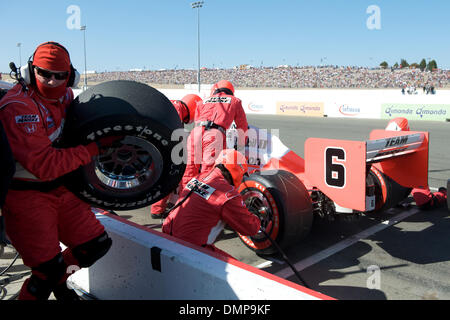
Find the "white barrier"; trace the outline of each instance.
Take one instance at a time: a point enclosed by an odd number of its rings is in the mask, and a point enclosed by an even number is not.
[[[129,299],[138,300],[194,300],[239,300],[243,299],[256,300],[315,300],[331,298],[235,260],[225,258],[203,248],[194,246],[157,231],[131,223],[119,217],[97,214],[97,218],[102,223],[113,240],[113,244],[109,252],[91,267],[80,270],[70,277],[69,283],[103,300]]]
[[[366,118],[377,119],[384,118],[388,119],[397,116],[402,116],[416,120],[436,120],[441,121],[450,118],[450,90],[438,90],[435,95],[427,95],[421,92],[413,95],[407,94],[403,95],[399,89],[375,89],[371,90],[355,89],[316,89],[294,90],[236,90],[235,95],[241,99],[246,114],[257,114],[309,116],[318,116],[310,111],[314,109],[323,108],[321,116],[345,118]],[[386,105],[410,105],[413,115],[397,113],[393,116],[385,114]],[[199,93],[195,90],[177,89],[160,89],[170,99],[180,99],[188,93]],[[427,105],[431,109],[438,107],[442,117],[438,119],[434,118],[420,117],[417,110]],[[209,90],[203,88],[199,95],[204,99],[209,96]],[[282,112],[288,109],[290,112]]]
[[[324,116],[338,118],[388,119],[400,116],[413,120],[450,121],[450,99],[450,90],[437,90],[436,95],[424,94],[419,90],[417,94],[411,95],[407,94],[403,95],[399,89],[374,89],[370,90],[358,89],[315,89],[293,90],[276,90],[251,89],[247,90],[236,90],[235,95],[242,100],[243,107],[247,114],[302,116]],[[195,89],[158,89],[170,99],[180,99],[187,94],[194,93],[205,99],[210,95],[209,85],[202,85],[200,93]],[[78,93],[82,90],[73,90]]]

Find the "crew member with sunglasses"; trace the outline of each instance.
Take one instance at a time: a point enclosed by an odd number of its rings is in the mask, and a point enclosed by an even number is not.
[[[28,66],[28,74],[22,75],[25,80],[13,87],[0,102],[0,119],[7,135],[16,164],[16,171],[2,210],[5,221],[6,232],[12,244],[20,254],[25,265],[31,267],[32,275],[24,282],[18,299],[48,299],[52,291],[56,299],[75,300],[79,298],[74,291],[67,288],[66,280],[75,266],[89,267],[109,250],[112,242],[102,226],[95,217],[89,205],[78,198],[61,184],[59,178],[67,173],[91,162],[93,157],[99,154],[99,146],[95,143],[62,149],[57,147],[66,117],[66,110],[74,97],[73,92],[69,85],[73,85],[73,70],[67,50],[58,43],[48,42],[38,46]],[[68,248],[61,252],[60,242]]]

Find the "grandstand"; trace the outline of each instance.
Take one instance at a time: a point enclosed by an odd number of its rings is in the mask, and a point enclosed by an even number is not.
[[[282,88],[301,89],[320,88],[335,89],[339,88],[346,89],[398,89],[413,86],[419,89],[426,86],[431,86],[439,89],[450,88],[450,70],[443,70],[439,69],[432,72],[409,68],[399,69],[391,69],[356,67],[323,66],[319,67],[309,66],[299,67],[281,66],[276,67],[217,69],[211,69],[203,68],[201,72],[202,83],[214,83],[221,79],[229,79],[237,88]],[[157,87],[182,88],[184,84],[197,83],[197,70],[175,69],[152,71],[140,70],[104,72],[88,74],[88,84],[91,85],[112,80],[131,80],[143,82]],[[8,80],[9,76],[3,75],[4,80]]]
[[[229,79],[236,87],[245,88],[318,88],[376,89],[397,88],[412,86],[420,88],[426,85],[434,86],[436,88],[450,88],[450,70],[438,70],[431,72],[426,71],[422,72],[418,69],[373,69],[358,67],[336,67],[332,66],[318,67],[288,67],[243,68],[223,69],[203,69],[201,73],[202,83],[214,83],[221,79]],[[105,72],[89,76],[89,81],[95,83],[111,80],[134,80],[152,84],[176,86],[182,86],[187,83],[197,83],[197,71],[178,69],[174,70],[127,72]]]

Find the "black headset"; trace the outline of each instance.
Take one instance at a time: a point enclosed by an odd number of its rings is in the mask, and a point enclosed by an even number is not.
[[[70,55],[68,51],[65,47],[60,44],[56,42],[49,41],[42,44],[38,46],[33,54],[29,59],[26,65],[20,68],[20,74],[26,83],[29,84],[35,85],[36,81],[33,70],[34,69],[33,64],[34,55],[41,46],[48,45],[54,45],[58,47],[63,49],[68,55],[70,61]],[[80,79],[80,75],[77,70],[73,66],[71,62],[70,65],[69,78],[67,83],[67,87],[74,87],[78,84]]]

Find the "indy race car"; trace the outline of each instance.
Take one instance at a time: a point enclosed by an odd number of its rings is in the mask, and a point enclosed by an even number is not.
[[[249,177],[245,178],[239,189],[249,210],[260,215],[264,225],[268,226],[266,232],[280,247],[287,247],[301,240],[309,233],[314,218],[333,218],[344,215],[377,214],[398,204],[409,196],[412,188],[428,185],[428,156],[429,134],[425,132],[407,132],[375,130],[370,133],[370,139],[366,141],[355,141],[309,138],[305,142],[305,158],[301,157],[284,145],[277,136],[271,135],[267,130],[254,127],[249,128],[249,140],[245,148],[245,152],[249,165]],[[255,237],[239,236],[245,245],[259,254],[273,254],[278,250],[265,234],[259,233]],[[228,147],[235,145],[236,133],[229,129],[227,139]]]
[[[249,138],[244,150],[249,166],[249,176],[245,178],[239,189],[249,210],[260,216],[266,228],[266,233],[258,233],[255,237],[239,236],[246,246],[259,254],[271,254],[278,252],[273,243],[285,248],[303,239],[309,233],[314,217],[331,218],[337,215],[374,214],[392,207],[409,196],[411,188],[428,185],[428,152],[429,134],[425,132],[406,132],[373,130],[368,141],[356,141],[310,138],[305,141],[305,158],[301,157],[284,145],[279,138],[264,129],[249,127]],[[95,207],[107,210],[131,210],[149,206],[175,190],[183,175],[185,166],[183,161],[174,161],[180,155],[183,136],[173,136],[174,131],[184,128],[170,100],[157,90],[139,82],[118,80],[101,83],[81,93],[74,101],[68,113],[59,147],[84,144],[110,136],[121,137],[110,145],[91,163],[63,177],[63,183],[78,196]],[[227,132],[228,147],[235,147],[236,130],[231,127]],[[414,175],[409,174],[414,166]]]

